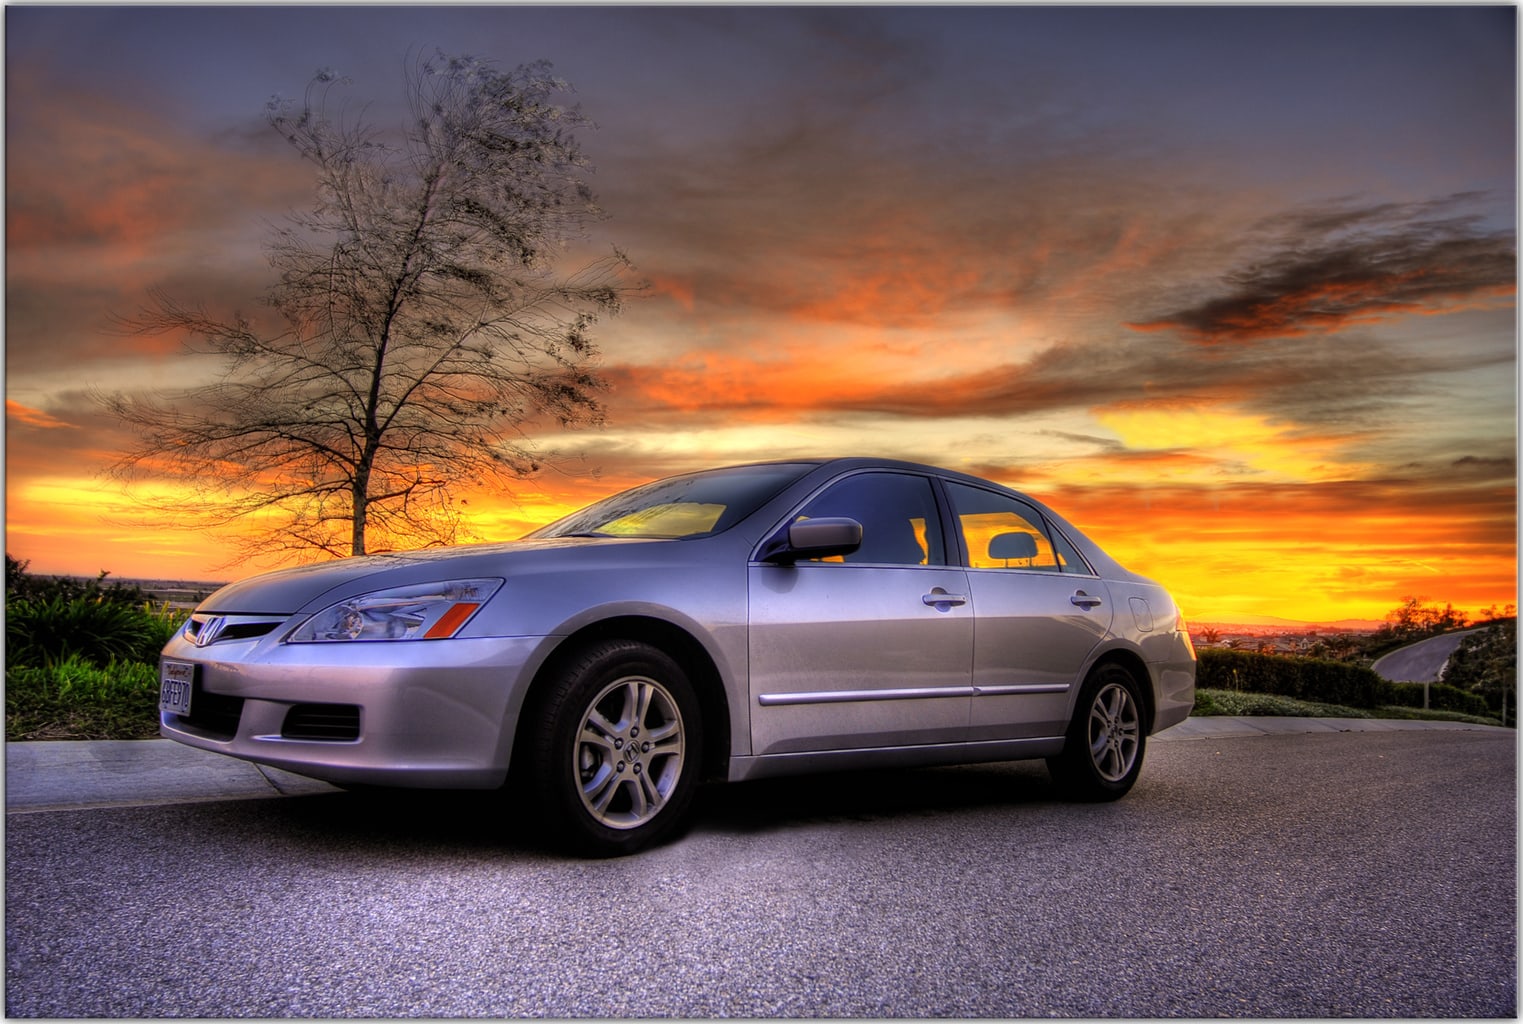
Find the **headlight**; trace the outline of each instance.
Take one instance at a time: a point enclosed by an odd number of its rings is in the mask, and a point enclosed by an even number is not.
[[[502,584],[501,579],[470,579],[418,585],[374,592],[345,600],[314,615],[288,636],[286,642],[299,643],[425,639],[441,639],[453,637]]]

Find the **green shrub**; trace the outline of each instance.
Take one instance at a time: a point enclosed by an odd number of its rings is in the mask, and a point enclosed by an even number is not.
[[[45,666],[7,666],[5,682],[6,740],[89,739],[125,739],[150,738],[158,734],[157,704],[159,685],[156,665],[132,662],[113,662],[101,667],[75,654]]]
[[[1446,684],[1435,683],[1428,685],[1428,707],[1434,710],[1451,711],[1474,716],[1490,716],[1491,712],[1484,697]],[[1424,700],[1423,683],[1389,683],[1390,690],[1387,704],[1411,708],[1422,708]]]
[[[38,666],[57,664],[72,656],[99,667],[117,661],[156,664],[159,652],[183,620],[185,615],[166,606],[155,608],[147,604],[136,605],[99,598],[54,596],[46,599],[39,598],[8,600],[6,610],[7,665]]]
[[[1478,631],[1463,638],[1458,648],[1453,652],[1445,669],[1445,682],[1461,690],[1478,695],[1486,702],[1490,714],[1499,715],[1505,707],[1509,721],[1515,721],[1517,701],[1517,681],[1518,649],[1515,617],[1492,620]]]

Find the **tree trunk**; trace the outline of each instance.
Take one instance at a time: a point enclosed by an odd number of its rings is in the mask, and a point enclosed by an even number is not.
[[[366,531],[368,508],[368,471],[361,474],[357,474],[353,484],[352,497],[352,528],[351,555],[358,556],[366,554]]]

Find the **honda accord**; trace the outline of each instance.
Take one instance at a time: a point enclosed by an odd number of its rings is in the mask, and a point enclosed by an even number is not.
[[[667,836],[682,823],[699,783],[834,770],[1044,758],[1059,788],[1077,800],[1111,800],[1128,793],[1142,768],[1148,736],[1184,720],[1193,706],[1195,655],[1180,612],[1164,588],[1120,566],[1077,528],[1037,500],[973,476],[909,463],[859,458],[753,464],[675,476],[609,497],[516,541],[343,559],[255,576],[219,589],[197,608],[161,656],[161,733],[179,742],[347,786],[504,789],[568,848],[597,856],[633,852]]]

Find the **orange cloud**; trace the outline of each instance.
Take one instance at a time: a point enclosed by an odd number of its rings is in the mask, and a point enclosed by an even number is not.
[[[47,413],[24,405],[11,399],[6,399],[6,418],[30,426],[47,429],[66,428],[77,429],[77,425],[60,419]]]
[[[852,234],[849,241],[826,245],[828,274],[794,278],[792,294],[783,293],[781,310],[794,320],[884,326],[925,326],[943,320],[951,310],[968,311],[987,304],[987,267],[979,265],[980,254],[961,240],[951,238],[915,217],[886,210],[867,227]]]
[[[665,365],[611,366],[602,371],[610,381],[621,424],[630,426],[652,417],[689,416],[701,413],[722,414],[728,422],[774,422],[816,410],[839,408],[841,404],[863,400],[886,385],[869,361],[850,351],[783,344],[770,351],[737,352],[699,351]]]

